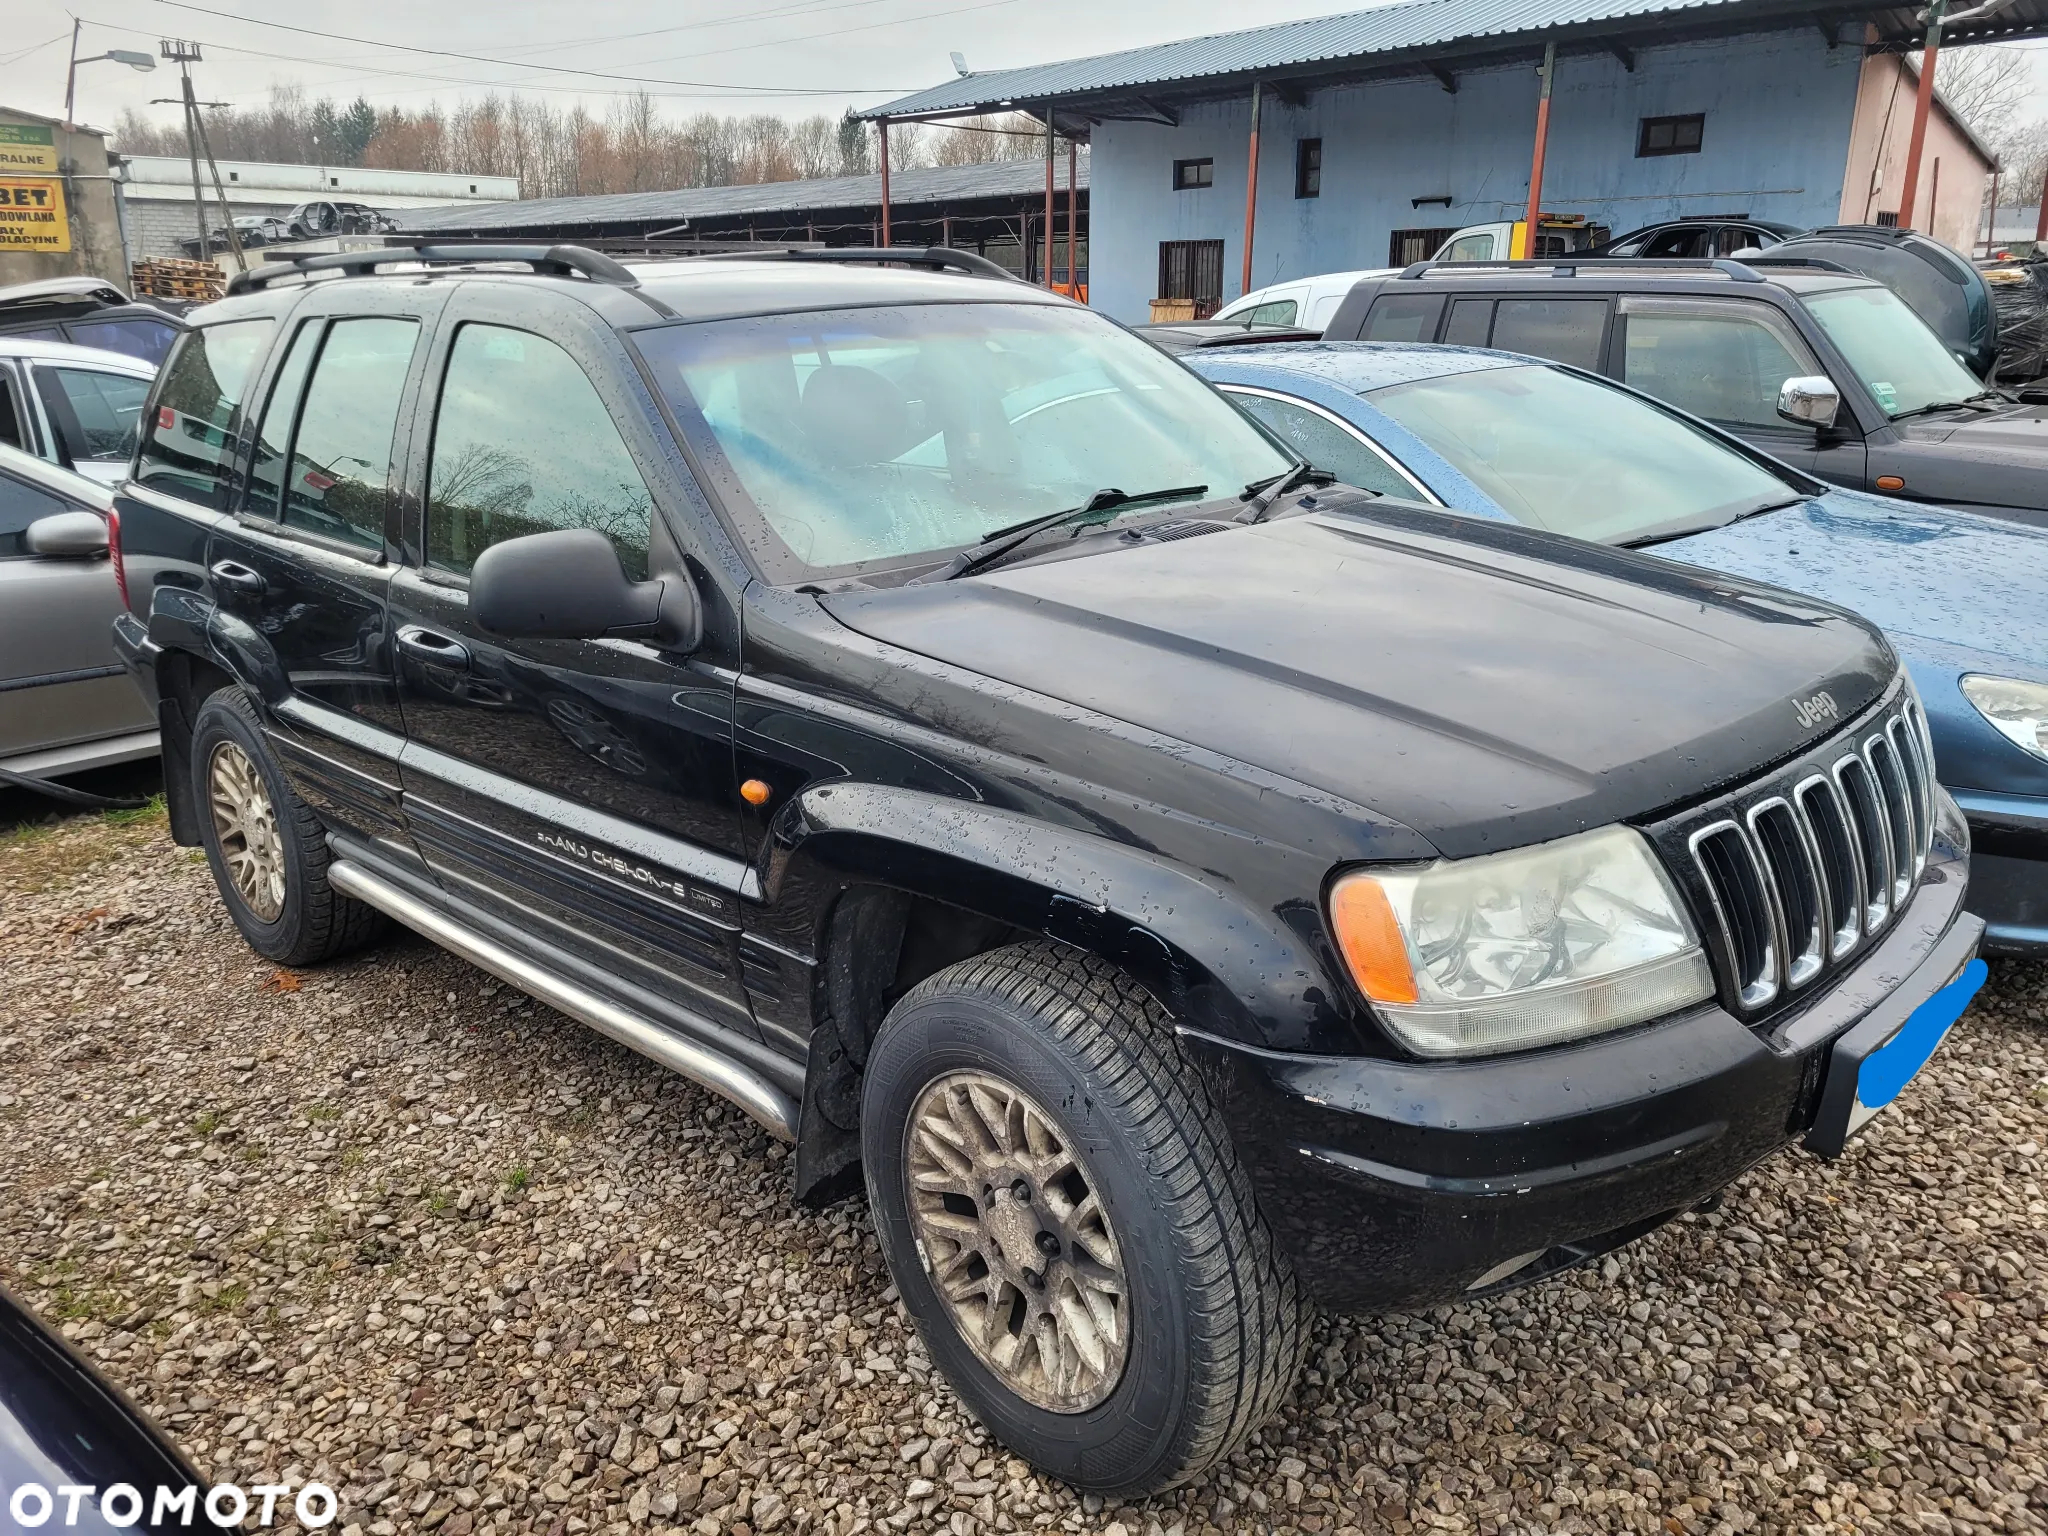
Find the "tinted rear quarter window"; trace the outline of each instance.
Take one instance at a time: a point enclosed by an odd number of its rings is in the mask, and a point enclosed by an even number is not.
[[[1492,321],[1493,301],[1484,299],[1459,299],[1452,304],[1450,317],[1442,341],[1448,345],[1484,347],[1488,344]]]
[[[1432,342],[1444,303],[1442,296],[1434,294],[1386,294],[1375,300],[1359,339],[1371,341],[1406,342]]]
[[[1490,344],[1495,349],[1524,353],[1596,371],[1600,367],[1609,305],[1603,300],[1577,299],[1501,299],[1498,304]]]
[[[135,473],[136,481],[164,493],[211,508],[225,509],[232,455],[231,442],[245,391],[275,324],[267,317],[212,325],[186,333],[174,351],[162,376],[153,415],[146,421]]]

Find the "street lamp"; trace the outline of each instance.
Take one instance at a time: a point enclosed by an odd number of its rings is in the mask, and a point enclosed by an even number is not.
[[[81,64],[103,61],[118,62],[139,71],[152,71],[155,67],[155,57],[145,52],[115,49],[99,55],[81,58],[75,54],[81,23],[75,19],[70,63],[67,75],[64,121],[67,127],[72,126],[76,68]]]

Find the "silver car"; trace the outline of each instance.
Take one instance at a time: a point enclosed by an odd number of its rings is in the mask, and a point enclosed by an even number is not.
[[[108,515],[113,499],[108,486],[0,445],[0,769],[13,776],[43,779],[156,755],[159,746],[156,719],[113,651],[110,625],[123,606],[108,549]]]
[[[124,478],[133,447],[136,424],[157,370],[152,364],[121,353],[0,334],[0,445],[11,446],[110,486]]]

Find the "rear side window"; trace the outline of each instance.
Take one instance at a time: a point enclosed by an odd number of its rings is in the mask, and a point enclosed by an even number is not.
[[[119,462],[127,458],[134,447],[138,420],[152,381],[119,374],[72,368],[47,369],[69,410],[71,421],[64,424],[73,461]]]
[[[1487,347],[1492,323],[1493,301],[1485,299],[1459,299],[1452,303],[1450,318],[1443,337],[1444,345]]]
[[[0,559],[20,558],[26,554],[23,536],[28,526],[42,517],[79,510],[56,493],[23,482],[9,475],[0,474]]]
[[[1450,243],[1439,255],[1437,259],[1452,262],[1483,262],[1495,259],[1495,236],[1490,232],[1462,236]]]
[[[146,423],[136,468],[136,481],[161,492],[207,507],[225,509],[232,454],[232,439],[244,393],[274,327],[271,319],[261,318],[209,326],[184,334],[161,375],[154,414]]]
[[[1393,294],[1382,296],[1375,300],[1360,338],[1369,341],[1405,342],[1428,342],[1433,340],[1444,302],[1441,295],[1421,294]]]
[[[179,335],[179,328],[169,321],[144,317],[102,320],[75,321],[70,324],[71,339],[75,344],[118,352],[147,362],[153,366],[161,364]]]
[[[1525,353],[1597,372],[1602,354],[1608,306],[1604,300],[1540,299],[1503,299],[1498,302],[1490,344],[1494,349]]]
[[[1293,299],[1265,302],[1247,311],[1231,317],[1249,325],[1293,326],[1296,322],[1298,313],[1298,303]]]
[[[334,320],[320,349],[293,438],[284,496],[284,524],[367,549],[381,550],[392,474],[395,426],[419,328],[415,320],[383,317],[358,317]]]
[[[249,474],[249,486],[244,505],[245,512],[268,518],[277,518],[295,415],[322,329],[320,321],[301,325],[272,387],[261,418]]]
[[[427,511],[427,553],[430,564],[466,573],[483,550],[506,539],[558,529],[590,528],[609,536],[630,579],[645,580],[653,509],[651,496],[600,396],[576,361],[558,345],[531,333],[479,323],[462,326],[451,351],[436,417]]]

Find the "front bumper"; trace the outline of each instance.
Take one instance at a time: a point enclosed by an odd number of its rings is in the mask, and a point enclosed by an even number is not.
[[[1987,921],[1983,952],[1994,955],[2048,956],[2048,799],[1963,789],[1951,791],[1969,823],[1972,848],[1969,908]]]
[[[1609,1251],[1712,1197],[1747,1169],[1815,1129],[1836,1043],[1868,1018],[1907,1013],[1947,985],[1974,954],[1984,925],[1963,910],[1969,863],[1959,816],[1948,810],[1917,893],[1886,934],[1823,991],[1753,1027],[1713,1004],[1583,1045],[1457,1064],[1281,1054],[1184,1031],[1183,1043],[1207,1074],[1277,1239],[1318,1301],[1336,1310],[1373,1311],[1418,1307],[1524,1284]]]

